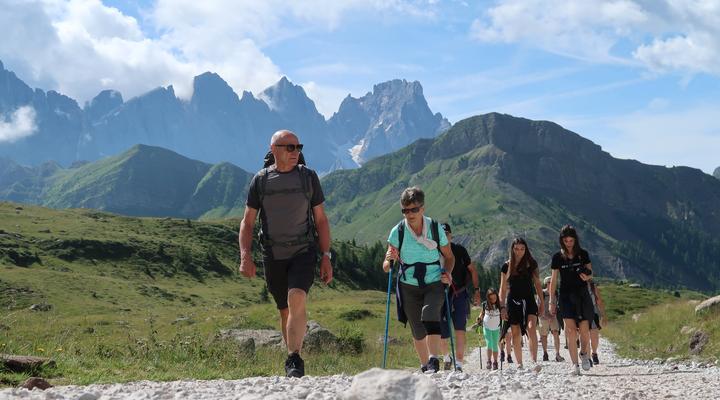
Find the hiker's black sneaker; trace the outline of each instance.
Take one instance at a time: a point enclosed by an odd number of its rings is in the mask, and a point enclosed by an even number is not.
[[[298,353],[294,352],[295,353],[290,354],[286,360],[285,365],[286,376],[299,378],[305,375],[304,368],[304,362]]]
[[[549,361],[549,357],[548,353],[543,353],[543,356],[542,360],[545,361]]]
[[[507,362],[510,363],[508,364],[513,363],[512,357],[508,354],[507,357]]]
[[[434,373],[439,372],[440,370],[440,361],[438,358],[434,357],[430,357],[427,364],[427,371]]]
[[[598,365],[599,365],[599,359],[597,353],[592,353],[592,358],[593,364]]]

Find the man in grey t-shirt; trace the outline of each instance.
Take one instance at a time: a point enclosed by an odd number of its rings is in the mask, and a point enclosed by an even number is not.
[[[243,276],[252,277],[256,275],[256,266],[251,256],[252,237],[255,221],[259,213],[262,227],[263,261],[268,289],[275,301],[280,314],[282,331],[289,355],[284,365],[288,377],[300,377],[304,375],[304,363],[300,355],[307,322],[306,307],[307,294],[313,282],[318,252],[322,253],[320,265],[320,279],[328,285],[332,279],[329,223],[324,210],[324,197],[317,174],[303,165],[298,165],[302,146],[294,132],[281,129],[272,136],[270,147],[275,163],[257,173],[250,184],[244,215],[239,231],[240,255],[240,272]]]

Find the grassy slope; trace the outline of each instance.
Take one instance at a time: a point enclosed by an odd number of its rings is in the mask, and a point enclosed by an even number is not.
[[[674,357],[681,358],[690,358],[689,349],[690,333],[680,333],[684,327],[703,330],[710,336],[708,344],[699,355],[700,358],[712,361],[720,359],[720,316],[717,312],[695,315],[694,308],[705,296],[688,291],[677,292],[678,296],[668,291],[629,288],[619,285],[607,285],[602,287],[602,295],[606,300],[608,313],[611,323],[601,332],[617,345],[617,349],[620,354],[627,357],[646,359]]]
[[[0,251],[11,249],[29,259],[39,255],[40,261],[25,267],[15,266],[6,253],[0,255],[0,352],[53,357],[59,366],[40,375],[51,377],[54,384],[126,381],[140,379],[236,378],[259,375],[282,374],[283,352],[278,350],[260,350],[254,355],[241,354],[233,343],[216,339],[219,329],[277,327],[277,313],[272,302],[262,300],[263,278],[248,280],[235,275],[237,220],[211,223],[172,219],[130,218],[86,210],[57,211],[31,206],[0,203]],[[316,284],[310,294],[309,316],[349,340],[363,337],[367,350],[360,355],[307,354],[308,372],[313,374],[354,373],[379,364],[383,347],[376,339],[382,335],[384,323],[384,292],[348,290],[346,285],[339,283],[330,288]],[[408,330],[393,322],[390,335],[404,339],[407,345],[394,347],[390,354],[390,366],[415,366]],[[355,309],[369,309],[373,316],[359,321],[344,321],[339,315]],[[27,376],[0,372],[0,384],[15,384]],[[131,248],[141,256],[115,257],[118,243]],[[50,312],[34,312],[27,309],[34,303],[46,303],[54,306]],[[98,243],[108,249],[106,254],[93,253],[82,243]],[[211,247],[222,267],[214,266],[204,259]],[[181,260],[190,257],[197,270],[186,271]],[[47,248],[54,243],[73,244],[79,247]],[[162,244],[165,258],[153,259]],[[212,267],[219,272],[208,272],[204,267]],[[78,256],[79,248],[89,252]],[[72,253],[78,257],[67,260]]]

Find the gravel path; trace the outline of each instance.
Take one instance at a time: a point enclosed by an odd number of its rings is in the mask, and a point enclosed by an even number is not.
[[[504,370],[490,371],[480,368],[478,348],[466,356],[465,373],[442,372],[427,376],[434,381],[446,399],[633,399],[720,399],[720,368],[687,363],[672,364],[656,361],[625,360],[617,357],[611,344],[603,340],[599,351],[601,364],[578,376],[572,375],[570,362],[544,362],[540,373],[516,370],[515,364],[505,364]],[[90,400],[131,399],[135,400],[186,399],[339,399],[349,393],[354,376],[336,375],[324,377],[305,377],[301,379],[290,379],[282,377],[262,377],[233,380],[161,382],[146,381],[122,384],[56,387],[45,391],[18,389],[0,389],[0,399],[69,399]],[[525,359],[529,360],[525,345]],[[564,349],[562,355],[569,359]]]

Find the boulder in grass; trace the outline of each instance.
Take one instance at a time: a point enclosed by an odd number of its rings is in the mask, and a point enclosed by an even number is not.
[[[44,312],[49,311],[52,309],[52,305],[44,303],[39,303],[41,304],[35,304],[31,305],[29,309],[32,311],[37,311]]]
[[[55,368],[55,361],[47,358],[28,356],[20,356],[16,355],[0,354],[0,363],[4,368],[13,372],[27,372],[36,370],[40,368],[46,367]]]
[[[54,386],[42,378],[36,377],[31,377],[25,381],[21,387],[28,390],[32,390],[36,388],[40,390],[45,390]]]
[[[715,296],[704,301],[699,304],[695,308],[695,313],[698,314],[715,310],[717,311],[720,310],[720,296]]]
[[[403,400],[407,399],[420,400],[437,400],[443,398],[442,394],[438,387],[429,377],[419,374],[414,374],[407,371],[397,370],[386,370],[374,368],[356,375],[350,388],[344,397],[345,400]]]
[[[250,348],[250,342],[252,342],[252,348],[263,347],[282,346],[283,342],[282,334],[280,331],[265,329],[231,329],[227,330],[221,330],[219,334],[219,338],[224,339],[230,339],[235,341],[239,344],[241,348]]]
[[[338,344],[338,337],[315,321],[309,321],[307,325],[307,331],[304,338],[303,347],[309,351],[320,351],[337,348]]]
[[[689,345],[689,349],[691,354],[696,355],[700,354],[705,346],[708,342],[709,338],[708,334],[700,330],[696,330],[690,339]]]

